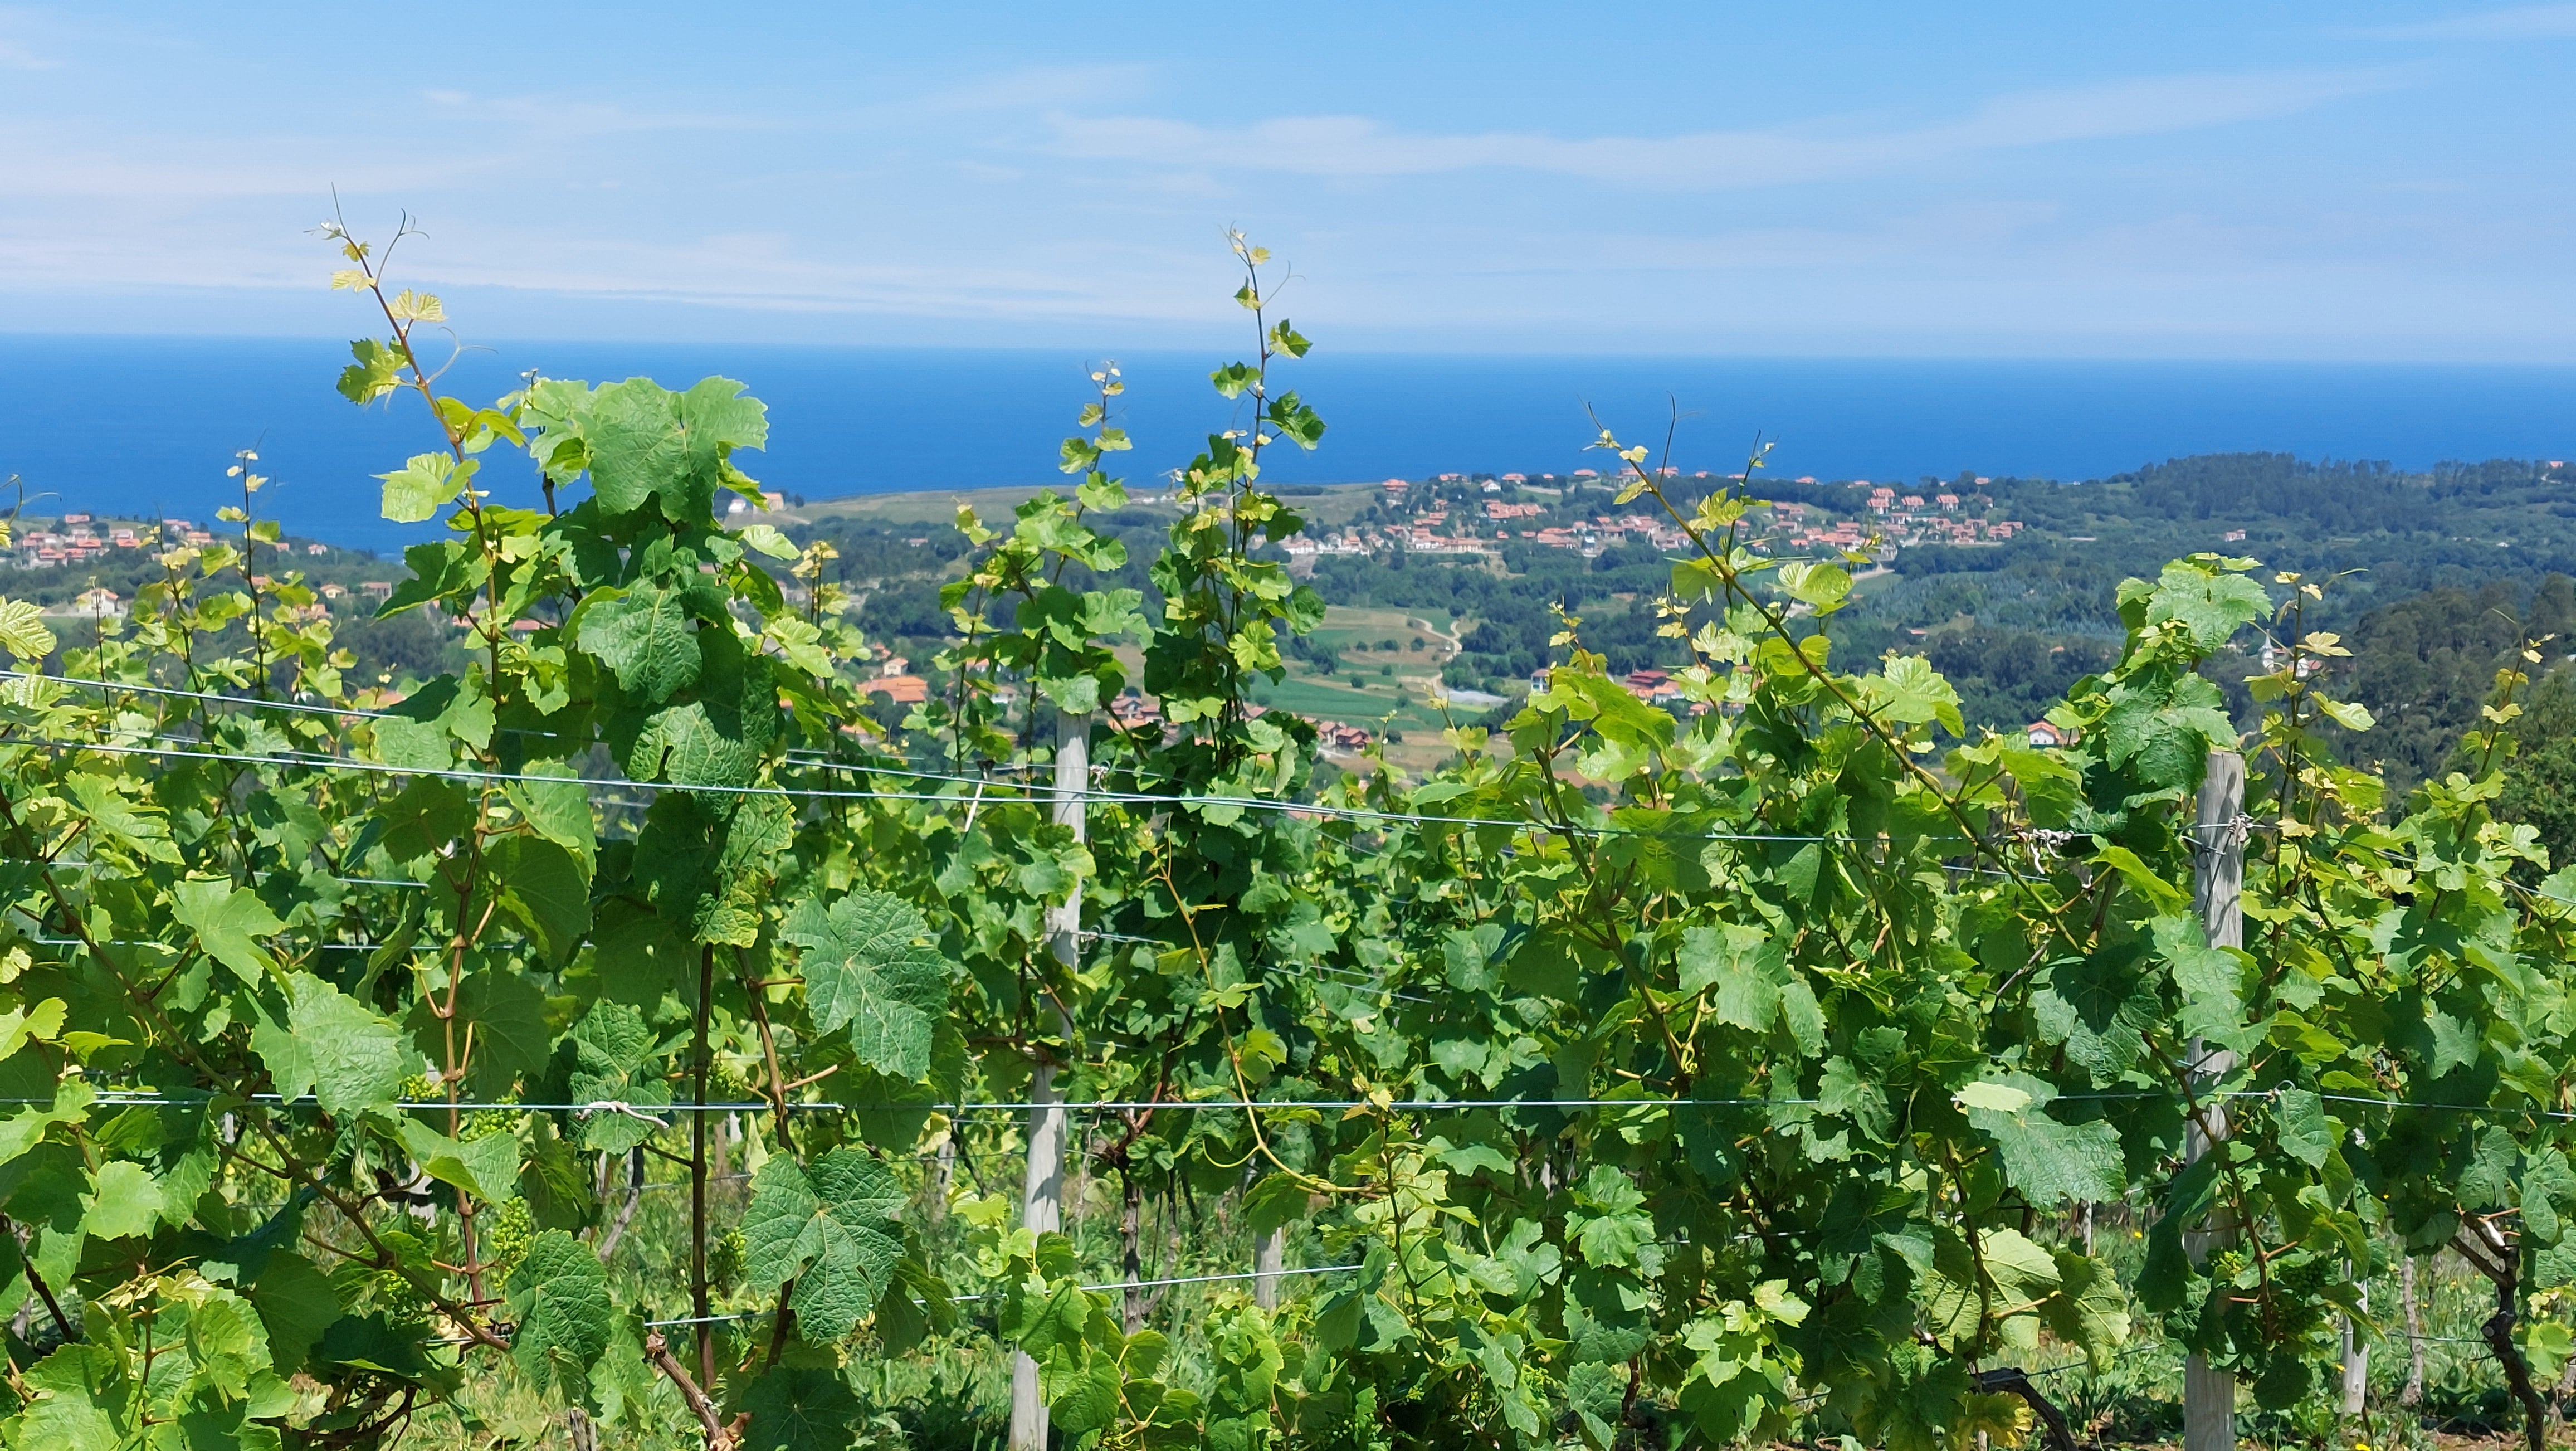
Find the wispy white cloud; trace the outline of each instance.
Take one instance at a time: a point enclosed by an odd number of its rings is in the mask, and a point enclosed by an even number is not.
[[[38,71],[54,69],[59,66],[59,62],[38,53],[26,45],[0,37],[0,70]]]
[[[2576,38],[2576,3],[2551,3],[2511,7],[2408,24],[2375,28],[2371,33],[2389,38],[2412,39],[2501,40]]]
[[[1154,68],[1136,63],[1070,64],[1020,67],[917,95],[880,103],[870,109],[916,115],[951,115],[1097,104],[1108,95],[1140,89],[1152,80]]]
[[[265,138],[252,142],[161,135],[109,145],[83,144],[61,128],[0,125],[0,187],[22,201],[37,199],[116,203],[151,209],[221,200],[297,197],[321,205],[331,184],[405,192],[452,185],[500,169],[489,157],[459,157],[419,160],[405,154],[392,157],[326,139]]]
[[[1399,177],[1484,169],[1538,171],[1633,187],[1687,190],[1725,189],[1882,174],[1948,157],[1987,151],[2177,133],[2298,113],[2345,98],[2394,89],[2409,83],[2406,71],[2375,69],[2285,70],[2148,77],[2097,86],[2028,91],[1996,98],[1955,120],[1907,129],[1831,131],[1819,126],[1636,137],[1570,139],[1534,133],[1440,134],[1400,131],[1361,116],[1287,117],[1227,129],[1153,117],[1052,117],[1057,150],[1074,157],[1206,170],[1256,169],[1335,177]]]

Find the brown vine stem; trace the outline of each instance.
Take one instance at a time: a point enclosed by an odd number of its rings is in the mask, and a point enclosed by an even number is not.
[[[69,1342],[75,1338],[75,1332],[57,1299],[32,1261],[22,1256],[22,1267],[31,1288],[46,1307],[64,1341]],[[5,1215],[0,1215],[0,1233],[15,1239],[18,1234],[17,1226]]]
[[[707,1111],[710,1064],[709,1029],[712,1007],[714,957],[713,944],[703,944],[694,1025],[692,1144],[689,1160],[691,1192],[690,1274],[695,1338],[702,1382],[710,1386],[716,1384],[714,1326],[709,1320],[710,1306],[706,1251],[709,1224],[707,1208]]]
[[[672,1353],[663,1334],[658,1329],[648,1332],[644,1347],[646,1356],[675,1386],[700,1423],[706,1438],[707,1451],[731,1451],[736,1444],[734,1436],[718,1415],[706,1392]]]

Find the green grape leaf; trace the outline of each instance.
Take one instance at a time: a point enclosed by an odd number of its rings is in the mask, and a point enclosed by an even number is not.
[[[852,1445],[861,1409],[840,1373],[826,1368],[782,1364],[766,1370],[744,1395],[743,1404],[751,1415],[741,1444],[744,1451],[840,1451]]]
[[[2165,566],[2148,603],[2146,618],[2149,625],[2169,621],[2181,624],[2201,654],[2216,652],[2239,627],[2267,614],[2272,603],[2262,585],[2238,573],[2214,573],[2195,564],[2176,562]]]
[[[246,984],[256,984],[278,969],[276,963],[256,940],[274,935],[285,926],[255,894],[222,880],[191,878],[175,884],[171,891],[172,916],[195,933],[201,949]]]
[[[486,860],[502,895],[502,907],[530,931],[548,962],[560,963],[568,959],[592,925],[589,877],[580,858],[551,840],[534,836],[509,836],[490,843]]]
[[[378,475],[383,482],[382,513],[387,520],[399,523],[418,523],[434,518],[442,507],[455,500],[478,466],[475,460],[458,461],[448,453],[434,452],[412,456],[401,470]]]
[[[130,1412],[133,1389],[118,1353],[100,1345],[72,1344],[59,1347],[23,1374],[25,1383],[34,1400],[20,1415],[6,1424],[0,1443],[15,1447],[43,1447],[50,1451],[118,1451],[127,1444],[118,1427]]]
[[[507,1282],[506,1295],[517,1326],[510,1350],[521,1371],[540,1384],[554,1380],[586,1385],[586,1368],[606,1350],[613,1310],[605,1268],[591,1248],[561,1229],[547,1229],[536,1234]]]
[[[489,1203],[503,1203],[516,1197],[520,1146],[516,1135],[501,1132],[463,1141],[446,1136],[412,1118],[405,1118],[399,1129],[406,1150],[426,1174]]]
[[[453,782],[435,777],[414,778],[379,814],[384,850],[398,861],[409,861],[437,852],[473,829],[478,814],[473,804]],[[447,763],[442,749],[439,769]]]
[[[587,1012],[574,1029],[575,1064],[570,1080],[571,1101],[623,1103],[648,1113],[669,1103],[669,1088],[659,1075],[645,1070],[656,1040],[640,1009],[626,1003],[603,999]],[[650,1138],[656,1126],[625,1112],[609,1109],[580,1114],[582,1147],[597,1152],[623,1153]]]
[[[1789,972],[1783,948],[1759,927],[1731,924],[1684,929],[1679,950],[1679,987],[1687,995],[1715,988],[1711,1004],[1719,1021],[1757,1032],[1767,1031],[1777,1016]]]
[[[1622,1267],[1635,1265],[1639,1252],[1656,1238],[1653,1217],[1643,1209],[1646,1200],[1627,1173],[1614,1166],[1595,1165],[1574,1192],[1578,1209],[1568,1217],[1568,1223],[1587,1263],[1597,1267]]]
[[[230,1290],[213,1289],[191,1306],[187,1320],[185,1343],[197,1375],[224,1403],[237,1403],[252,1395],[255,1382],[278,1385],[271,1368],[271,1351],[264,1326],[251,1304]]]
[[[130,1160],[112,1160],[92,1171],[90,1191],[81,1198],[83,1232],[93,1239],[108,1240],[150,1236],[165,1210],[161,1188],[143,1166]]]
[[[1892,656],[1886,661],[1882,675],[1866,678],[1872,701],[1888,718],[1907,724],[1937,722],[1954,736],[1967,735],[1955,688],[1934,669],[1927,658],[1916,656]]]
[[[73,1077],[56,1081],[51,1107],[29,1106],[0,1120],[0,1167],[5,1167],[25,1155],[44,1139],[54,1125],[82,1122],[97,1093],[85,1079]]]
[[[2032,1000],[2037,1024],[2045,1041],[2062,1044],[2068,1058],[2098,1082],[2108,1082],[2128,1070],[2145,1051],[2145,1030],[2158,1019],[2161,1004],[2152,978],[2140,971],[2135,951],[2104,949],[2083,958],[2055,961],[2042,973],[2042,987]]]
[[[60,998],[46,998],[30,1009],[23,1006],[0,1015],[0,1061],[9,1058],[30,1041],[50,1041],[61,1035],[68,1010],[66,1002]]]
[[[886,893],[863,891],[846,895],[827,910],[816,900],[801,901],[788,915],[779,937],[800,948],[809,1008],[819,1032],[831,1033],[846,1025],[861,1061],[889,1076],[917,1081],[929,1072],[934,1025],[947,1003],[946,963],[936,946],[925,943],[929,929],[917,909]]]
[[[2154,920],[2152,931],[2158,952],[2168,961],[2183,1003],[2178,1022],[2185,1033],[2205,1038],[2213,1043],[2241,1050],[2251,1044],[2257,1031],[2246,1022],[2242,995],[2248,961],[2240,952],[2206,946],[2202,924],[2194,917],[2166,916]]]
[[[742,396],[742,384],[721,378],[705,379],[684,394],[675,394],[642,377],[599,387],[573,409],[566,425],[581,441],[599,506],[613,514],[626,514],[658,499],[662,516],[677,523],[707,516],[718,483],[729,483],[727,459],[735,448],[762,446],[766,440],[765,407],[756,400]]]
[[[435,721],[419,721],[389,715],[373,722],[373,737],[376,757],[385,764],[411,770],[444,771],[454,766],[454,754],[449,733]]]
[[[264,1324],[278,1374],[290,1376],[302,1369],[312,1347],[344,1311],[333,1281],[302,1255],[283,1251],[271,1254],[248,1290],[248,1297]]]
[[[772,1156],[754,1178],[751,1202],[742,1223],[746,1244],[745,1276],[756,1289],[773,1290],[791,1278],[797,1280],[792,1305],[810,1338],[827,1343],[844,1338],[869,1311],[889,1283],[904,1249],[896,1221],[908,1199],[885,1166],[862,1149],[844,1146],[817,1158],[810,1175],[785,1154]]]
[[[581,647],[610,667],[623,690],[645,703],[657,704],[697,684],[703,662],[698,640],[698,619],[694,607],[698,589],[673,589],[647,583],[621,594],[603,590],[585,602],[577,635]]]
[[[19,662],[39,665],[53,652],[56,644],[55,635],[43,624],[40,609],[29,601],[0,599],[0,646]]]
[[[290,1099],[312,1092],[325,1111],[337,1115],[385,1107],[396,1101],[401,1084],[416,1068],[420,1059],[401,1030],[328,983],[300,971],[288,979],[289,1002],[283,1023],[264,1013],[252,1031],[252,1046],[268,1067],[276,1092]]]
[[[2059,1341],[2082,1348],[2096,1372],[2109,1366],[2116,1350],[2128,1339],[2131,1322],[2127,1298],[2110,1267],[2069,1247],[2053,1251],[2058,1273],[2057,1289],[2039,1308],[2043,1320]]]
[[[2055,1093],[2047,1084],[2026,1075],[2007,1075],[2002,1081],[1971,1084],[1956,1095],[1972,1125],[1995,1143],[2007,1180],[2031,1205],[2046,1208],[2071,1199],[2087,1201],[2116,1200],[2126,1191],[2125,1167],[2117,1129],[2105,1121],[2066,1125],[2044,1111]],[[2014,1094],[2022,1095],[2018,1105],[2008,1104]]]
[[[600,975],[603,995],[612,1000],[646,1008],[658,1006],[664,993],[678,980],[681,970],[695,973],[695,953],[673,932],[671,922],[660,913],[622,896],[604,898],[597,904],[591,938],[592,954]]]
[[[488,1098],[507,1091],[514,1081],[543,1069],[554,1049],[543,988],[527,975],[485,967],[469,974],[460,985],[456,1002],[456,1021],[459,1033],[472,1026],[471,1094]],[[407,1016],[415,1046],[434,1061],[444,1050],[446,1022],[437,1016],[426,997]]]
[[[706,632],[701,642],[708,661],[695,700],[658,711],[627,752],[628,770],[638,778],[687,786],[740,787],[754,783],[762,757],[778,730],[777,692],[772,664],[765,656],[746,656],[740,640],[728,632]]]
[[[83,772],[74,772],[65,783],[78,800],[92,835],[105,835],[150,860],[176,864],[182,859],[170,836],[167,821],[157,807],[138,807],[123,794],[120,781]]]
[[[504,787],[507,798],[539,835],[568,851],[580,861],[585,881],[595,870],[597,827],[588,790],[568,767],[559,762],[532,762],[520,770],[523,778]]]

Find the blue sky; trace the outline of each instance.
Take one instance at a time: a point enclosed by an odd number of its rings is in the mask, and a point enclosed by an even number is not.
[[[2575,4],[1749,5],[864,6],[726,5],[151,6],[0,6],[0,331],[346,334],[349,302],[320,290],[332,261],[309,233],[336,186],[354,227],[382,236],[406,207],[425,229],[396,261],[483,336],[1132,348],[1232,337],[1222,229],[1240,224],[1296,267],[1289,311],[1336,347],[1435,351],[2576,361]]]

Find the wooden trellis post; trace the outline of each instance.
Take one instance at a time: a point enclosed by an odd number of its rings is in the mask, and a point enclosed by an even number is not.
[[[2244,839],[2239,823],[2245,784],[2244,758],[2235,752],[2211,752],[2198,800],[2196,898],[2209,947],[2239,948],[2242,944],[2241,895]],[[2234,1376],[2213,1370],[2197,1352],[2186,1359],[2184,1378],[2184,1451],[2234,1451]],[[2201,1120],[2186,1127],[2186,1162],[2201,1160],[2227,1132],[2224,1103],[2213,1100],[2202,1105]],[[2235,1067],[2234,1053],[2206,1047],[2196,1038],[2190,1048],[2189,1070],[2195,1079],[2195,1093],[2219,1083]],[[2185,1247],[2196,1265],[2202,1261],[2211,1247],[2224,1243],[2234,1229],[2226,1210],[2213,1211],[2202,1229],[2185,1233]]]
[[[1061,1228],[1067,1116],[1056,1080],[1057,1062],[1044,1053],[1036,1055],[1032,1071],[1022,1225],[1041,1234]],[[1071,827],[1077,842],[1086,839],[1089,713],[1059,712],[1053,812],[1055,823]],[[1050,1419],[1040,1388],[1038,1366],[1024,1353],[1014,1352],[1010,1451],[1046,1451]],[[1076,879],[1064,903],[1049,910],[1050,947],[1058,961],[1069,968],[1079,966],[1082,883]],[[1054,1005],[1059,1036],[1069,1041],[1073,1030],[1061,1002]]]

